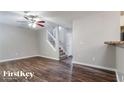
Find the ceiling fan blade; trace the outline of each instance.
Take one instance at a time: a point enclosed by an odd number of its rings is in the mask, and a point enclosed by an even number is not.
[[[36,24],[42,27],[44,27],[44,25],[40,24]]]
[[[45,21],[38,21],[38,23],[45,23]]]
[[[28,20],[30,19],[26,16],[23,17],[27,20]]]

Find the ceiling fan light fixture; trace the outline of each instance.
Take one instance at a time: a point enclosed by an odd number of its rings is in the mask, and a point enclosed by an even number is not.
[[[33,23],[32,27],[35,28],[36,28],[36,23]]]
[[[32,23],[27,24],[29,25],[30,28],[32,25]]]
[[[35,17],[35,21],[40,21],[40,18],[37,17],[36,19]]]

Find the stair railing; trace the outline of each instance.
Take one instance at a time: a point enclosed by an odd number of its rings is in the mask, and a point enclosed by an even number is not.
[[[47,29],[47,34],[48,38],[47,39],[50,46],[55,50],[57,49],[57,35],[56,37],[57,32],[56,28],[58,27],[50,27],[52,28],[49,27],[48,31]]]

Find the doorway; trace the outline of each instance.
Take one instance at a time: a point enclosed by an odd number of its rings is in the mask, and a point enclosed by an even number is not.
[[[59,57],[60,61],[65,63],[70,64],[72,60],[73,55],[72,54],[72,29],[63,27],[64,26],[59,26],[58,38],[59,44]]]

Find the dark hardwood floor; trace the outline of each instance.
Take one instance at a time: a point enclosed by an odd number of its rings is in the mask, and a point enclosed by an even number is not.
[[[85,66],[76,64],[65,64],[69,62],[70,62],[71,59],[63,60],[65,61],[61,62],[44,58],[38,57],[32,57],[34,58],[29,58],[25,59],[12,61],[8,62],[0,63],[0,81],[3,82],[115,82],[116,80],[115,72],[110,71],[106,70],[99,69]],[[26,79],[23,77],[7,78],[3,77],[3,71],[20,71],[29,72],[33,72],[34,76],[32,78],[28,78]]]

